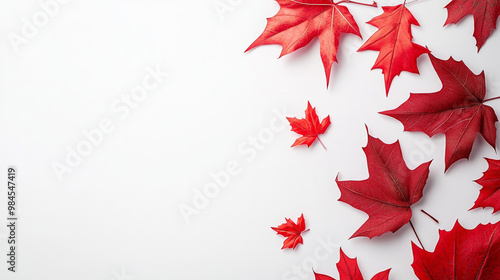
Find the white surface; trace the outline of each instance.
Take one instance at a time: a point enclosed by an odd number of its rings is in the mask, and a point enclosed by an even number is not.
[[[336,199],[341,195],[333,179],[340,172],[340,179],[364,179],[368,176],[362,147],[366,145],[365,123],[372,135],[390,143],[400,138],[404,155],[411,169],[432,158],[431,174],[422,200],[414,206],[414,223],[426,248],[434,248],[438,238],[438,229],[450,230],[457,219],[470,229],[479,223],[499,221],[500,215],[491,215],[492,209],[469,211],[481,188],[473,182],[488,166],[483,157],[499,158],[494,149],[478,136],[469,162],[462,160],[444,174],[444,135],[429,138],[421,133],[407,133],[399,122],[376,112],[397,107],[408,98],[410,92],[436,92],[442,87],[426,55],[419,59],[420,76],[405,72],[394,80],[390,93],[386,99],[381,70],[370,71],[378,52],[355,52],[364,41],[353,35],[342,36],[338,60],[332,71],[331,87],[327,91],[317,40],[302,50],[278,60],[280,46],[264,46],[247,53],[242,53],[264,30],[266,19],[277,12],[278,4],[272,0],[232,1],[235,6],[220,19],[211,1],[130,1],[70,1],[16,53],[9,41],[9,32],[20,33],[24,17],[30,18],[41,10],[38,1],[0,0],[0,174],[6,174],[7,165],[18,167],[19,240],[18,273],[9,273],[4,260],[6,227],[1,226],[0,279],[49,280],[127,279],[127,274],[137,280],[186,279],[313,279],[311,268],[337,278],[336,264],[340,245],[350,257],[356,257],[366,280],[379,271],[392,268],[390,279],[416,279],[411,268],[412,256],[410,242],[416,240],[409,226],[374,239],[362,238],[348,239],[368,216]],[[445,0],[421,1],[408,6],[422,26],[413,28],[415,42],[429,47],[438,58],[462,60],[476,73],[485,70],[489,97],[500,95],[500,32],[494,32],[479,54],[476,50],[472,18],[468,17],[457,26],[442,27],[446,19]],[[290,148],[297,135],[283,126],[253,159],[237,149],[251,147],[247,140],[267,130],[275,115],[273,110],[286,111],[286,116],[302,117],[308,100],[316,107],[320,118],[331,115],[332,125],[322,139],[328,151],[316,143],[311,147]],[[52,168],[53,161],[65,163],[66,146],[74,147],[84,139],[81,131],[94,129],[107,117],[116,128],[80,164],[60,182]],[[233,160],[240,164],[241,172],[187,225],[179,210],[179,204],[192,205],[193,193],[212,181],[209,173],[221,171]],[[147,74],[146,68],[158,66],[171,75],[123,120],[111,109],[113,102],[139,85]],[[304,235],[304,245],[293,251],[280,251],[283,239],[269,228],[283,223],[285,216],[295,220],[303,212],[310,231]],[[377,29],[364,23],[380,13],[382,9],[349,5],[365,40]],[[6,187],[0,190],[0,224],[5,224]],[[322,239],[336,244],[326,257],[317,255]],[[419,145],[421,141],[433,142],[435,153],[425,153]],[[439,226],[421,212],[423,208],[440,220]],[[492,101],[491,105],[499,113],[500,103]],[[382,5],[402,2],[379,0]],[[292,276],[294,267],[301,276]]]

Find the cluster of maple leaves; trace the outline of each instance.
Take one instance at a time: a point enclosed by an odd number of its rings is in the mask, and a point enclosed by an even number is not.
[[[385,79],[385,87],[387,96],[393,79],[404,71],[418,74],[417,58],[427,53],[442,84],[442,89],[434,93],[411,94],[409,99],[397,108],[379,113],[398,119],[404,126],[405,131],[421,131],[430,137],[443,132],[446,140],[445,161],[445,172],[460,159],[469,158],[473,144],[478,133],[495,149],[497,117],[493,109],[485,103],[500,97],[485,99],[486,87],[484,71],[476,76],[463,62],[452,59],[442,60],[434,57],[429,49],[412,42],[411,27],[420,25],[407,7],[408,2],[404,0],[403,4],[383,7],[383,13],[367,22],[379,29],[360,47],[359,51],[373,50],[380,52],[372,69],[381,69]],[[413,170],[409,169],[403,159],[399,142],[387,144],[369,135],[367,127],[368,143],[363,149],[367,159],[369,178],[361,181],[336,181],[341,193],[339,200],[368,214],[369,218],[351,237],[365,236],[371,238],[396,230],[411,222],[412,213],[411,206],[420,200],[429,174],[430,162],[423,163]],[[328,87],[333,63],[338,61],[336,57],[341,33],[350,33],[361,37],[357,23],[347,7],[341,4],[353,3],[376,7],[377,3],[367,4],[344,0],[335,3],[331,0],[276,0],[281,8],[274,17],[270,18],[263,33],[246,51],[262,45],[277,44],[283,46],[281,56],[291,53],[309,44],[313,38],[319,37],[321,58],[324,66]],[[440,231],[440,238],[434,252],[428,252],[413,243],[413,269],[419,279],[500,279],[500,223],[476,226],[473,230],[464,229],[458,222],[450,232]],[[495,28],[497,19],[500,15],[500,0],[453,0],[447,5],[448,15],[445,25],[457,23],[470,13],[474,19],[474,33],[479,51]],[[325,133],[331,123],[329,115],[320,122],[314,108],[308,103],[304,119],[288,118],[293,131],[302,135],[292,146],[303,145],[311,146],[317,139],[325,148],[318,135]],[[473,208],[493,207],[495,213],[500,211],[500,160],[486,159],[490,167],[477,182],[482,188]],[[303,242],[301,234],[307,231],[304,216],[300,216],[296,223],[287,217],[286,223],[271,229],[286,237],[282,249],[295,247]],[[339,262],[337,266],[341,280],[363,279],[356,260],[348,257],[341,249]],[[389,279],[390,268],[373,276],[372,280]],[[316,280],[331,280],[334,278],[314,272]]]
[[[277,44],[282,46],[280,57],[291,53],[309,44],[317,36],[320,43],[320,51],[328,86],[330,79],[332,64],[337,61],[337,55],[341,33],[350,33],[361,37],[358,25],[347,7],[340,4],[347,3],[353,3],[377,7],[376,2],[365,4],[347,0],[342,0],[336,3],[332,0],[276,0],[280,6],[278,13],[273,17],[268,19],[267,25],[264,31],[250,46],[246,51],[262,45]],[[418,74],[417,59],[420,55],[431,52],[428,49],[412,42],[411,25],[419,26],[418,22],[407,7],[407,0],[404,0],[403,4],[383,7],[383,13],[367,23],[379,28],[361,47],[358,51],[372,50],[380,52],[373,68],[381,69],[385,78],[386,94],[388,94],[393,78],[404,71]],[[470,13],[474,18],[474,36],[479,51],[495,28],[497,19],[500,14],[500,0],[452,0],[446,7],[448,11],[448,17],[445,25],[457,23]]]

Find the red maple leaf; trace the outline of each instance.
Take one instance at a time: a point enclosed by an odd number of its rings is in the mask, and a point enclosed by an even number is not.
[[[369,174],[370,178],[360,181],[339,181],[337,176],[336,181],[341,192],[339,200],[349,204],[353,207],[367,213],[370,218],[355,232],[351,238],[359,236],[366,236],[370,238],[381,235],[389,231],[394,232],[409,222],[412,215],[411,206],[420,200],[429,172],[430,162],[425,163],[413,170],[408,169],[403,159],[399,141],[392,144],[386,144],[378,139],[368,135],[368,145],[363,149],[366,154]]]
[[[325,149],[326,148],[317,135],[324,133],[331,123],[329,115],[320,122],[318,117],[316,113],[316,108],[312,108],[311,104],[308,102],[307,108],[305,112],[305,119],[300,119],[287,117],[288,122],[289,121],[292,128],[291,130],[304,136],[299,138],[293,143],[292,147],[299,145],[305,144],[309,147],[313,144],[316,139],[320,142]]]
[[[415,273],[420,280],[444,279],[449,280],[457,279],[464,280],[488,280],[499,279],[500,271],[500,230],[499,223],[478,226],[472,230],[465,229],[457,222],[453,229],[448,232],[441,230],[440,237],[434,252],[428,252],[412,244],[414,260],[412,266]]]
[[[439,133],[444,133],[446,137],[445,170],[449,168],[453,163],[460,159],[469,157],[474,141],[478,132],[482,134],[485,139],[491,146],[495,147],[496,135],[495,123],[497,118],[493,109],[483,103],[490,100],[484,100],[486,89],[484,72],[478,75],[474,74],[462,61],[458,62],[451,58],[446,61],[440,60],[430,55],[431,61],[444,87],[439,92],[427,94],[411,94],[409,99],[396,109],[381,113],[397,119],[403,123],[406,131],[422,131],[430,137]]]
[[[277,227],[270,227],[279,234],[287,237],[283,244],[282,249],[288,248],[295,249],[298,244],[303,244],[303,239],[301,235],[304,231],[305,232],[309,231],[309,229],[305,230],[305,222],[303,214],[298,218],[296,225],[290,218],[285,218],[286,222]]]
[[[478,49],[479,51],[496,27],[497,18],[500,16],[500,0],[452,0],[446,7],[448,11],[448,17],[445,25],[453,23],[457,23],[466,16],[470,14],[473,15],[474,21],[474,36],[476,39]]]
[[[359,269],[356,258],[353,259],[349,258],[340,248],[340,259],[337,264],[337,268],[339,273],[340,280],[363,280],[363,277]],[[390,272],[390,268],[377,274],[370,279],[373,280],[387,280]],[[321,274],[317,274],[317,273],[313,271],[315,276],[315,280],[336,280],[329,276]]]
[[[489,165],[488,170],[484,172],[482,177],[475,181],[482,186],[479,196],[476,201],[474,206],[470,209],[473,209],[483,207],[493,207],[494,212],[500,211],[500,160],[486,159]]]
[[[388,93],[393,79],[403,71],[419,74],[417,66],[417,58],[424,53],[429,53],[428,49],[412,42],[411,25],[419,26],[418,22],[404,4],[400,5],[383,7],[384,13],[372,19],[368,23],[380,29],[372,35],[361,47],[358,51],[372,50],[380,52],[378,57],[372,69],[381,69],[385,79],[386,96]]]
[[[331,69],[334,62],[337,62],[337,52],[339,45],[341,33],[351,33],[361,37],[358,26],[348,8],[339,4],[343,2],[352,2],[350,1],[342,1],[335,3],[331,0],[277,0],[281,10],[273,17],[268,19],[267,25],[264,31],[260,36],[246,51],[262,45],[277,44],[283,46],[280,57],[293,52],[309,44],[313,38],[318,37],[320,42],[320,52],[326,75],[328,87],[330,77]]]

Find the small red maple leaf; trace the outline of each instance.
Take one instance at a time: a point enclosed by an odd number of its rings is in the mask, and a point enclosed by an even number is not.
[[[300,119],[287,117],[288,122],[289,121],[292,128],[291,130],[304,136],[299,138],[293,143],[292,147],[305,144],[309,147],[313,144],[316,139],[320,142],[322,146],[326,149],[324,145],[321,141],[318,135],[324,133],[331,123],[329,115],[320,122],[318,117],[316,113],[316,108],[312,108],[311,104],[308,102],[307,108],[305,112],[305,119]]]
[[[352,259],[345,254],[341,248],[340,251],[340,259],[337,264],[337,268],[339,273],[340,280],[363,280],[363,277],[358,266],[356,258]],[[370,279],[372,280],[388,280],[390,269],[388,269],[377,274]],[[313,271],[315,276],[315,280],[336,280],[329,276],[317,273]]]
[[[499,279],[500,271],[500,230],[499,223],[483,225],[478,225],[475,229],[471,230],[464,229],[457,221],[454,227],[451,231],[447,232],[441,229],[439,233],[440,237],[434,252],[429,252],[422,249],[412,243],[413,255],[413,262],[412,267],[417,277],[421,280],[443,279],[450,280],[458,279],[463,280],[488,280]]]
[[[500,16],[500,0],[453,0],[445,7],[448,11],[448,17],[445,24],[446,25],[453,23],[456,24],[466,16],[470,14],[474,17],[474,36],[476,39],[476,44],[479,51],[496,27],[497,18]]]
[[[489,165],[488,170],[484,172],[482,177],[475,182],[482,186],[479,196],[476,201],[474,206],[470,209],[473,209],[483,207],[493,207],[495,213],[496,212],[500,211],[500,160],[489,159],[487,157],[486,159]]]
[[[303,244],[303,239],[301,235],[303,233],[309,231],[309,229],[305,230],[305,220],[303,214],[297,219],[297,224],[290,219],[285,217],[286,222],[277,227],[270,227],[280,235],[287,237],[283,244],[282,249],[288,248],[295,249],[298,244]]]
[[[336,182],[341,192],[340,201],[350,204],[351,206],[368,214],[370,218],[350,237],[366,236],[370,238],[381,235],[389,231],[395,232],[410,221],[412,215],[411,206],[420,200],[423,194],[423,189],[428,178],[430,162],[424,163],[412,171],[407,167],[402,156],[400,145],[398,141],[392,144],[386,144],[378,139],[368,135],[368,144],[363,150],[366,155],[370,178],[360,181],[339,181],[337,175]]]
[[[341,2],[353,2],[351,1],[342,1],[335,3],[331,0],[302,0],[298,1],[290,0],[276,0],[281,8],[275,16],[267,20],[267,25],[263,33],[251,45],[246,51],[248,51],[258,46],[273,44],[277,44],[283,47],[280,57],[293,52],[309,44],[315,37],[319,37],[321,58],[324,66],[328,86],[330,79],[331,68],[334,62],[337,62],[337,53],[342,33],[351,33],[361,37],[361,35],[357,24],[347,7],[338,4]],[[369,6],[376,6],[375,3]]]
[[[446,138],[445,171],[454,163],[460,159],[469,157],[476,136],[479,132],[491,146],[495,147],[496,135],[495,123],[498,119],[491,107],[484,105],[486,91],[484,70],[480,75],[475,75],[462,61],[458,62],[451,58],[446,61],[435,58],[433,55],[428,55],[444,87],[439,92],[426,94],[411,94],[409,99],[396,109],[382,112],[381,113],[392,117],[402,122],[406,131],[422,131],[430,137],[439,133],[444,133]]]
[[[385,80],[386,96],[388,93],[393,79],[403,71],[419,74],[417,66],[417,59],[421,54],[429,53],[428,49],[412,42],[411,25],[419,26],[418,22],[407,8],[405,4],[400,5],[383,7],[384,13],[372,19],[368,23],[380,29],[372,35],[360,48],[358,51],[372,50],[380,52],[378,57],[372,69],[378,68],[382,70]]]

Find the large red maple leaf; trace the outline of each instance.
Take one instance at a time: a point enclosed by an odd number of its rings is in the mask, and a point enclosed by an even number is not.
[[[466,16],[470,14],[474,17],[474,36],[476,39],[478,49],[479,51],[496,27],[497,18],[500,16],[500,0],[452,0],[446,7],[448,11],[448,17],[445,24],[446,25],[453,23],[457,23]]]
[[[487,161],[489,165],[488,170],[484,172],[482,177],[475,181],[482,186],[479,196],[476,201],[474,206],[470,209],[473,209],[483,207],[493,207],[494,212],[500,211],[500,160],[488,159],[487,157]]]
[[[419,26],[418,22],[404,4],[400,5],[383,7],[384,13],[372,19],[368,23],[380,29],[372,35],[361,47],[358,51],[372,50],[380,52],[378,57],[372,69],[378,68],[382,70],[385,80],[386,96],[388,93],[393,79],[403,71],[419,74],[417,66],[417,58],[421,55],[429,52],[428,49],[412,42],[411,25]]]
[[[493,109],[483,104],[486,91],[485,78],[484,72],[478,75],[474,74],[462,61],[458,62],[451,58],[445,62],[430,55],[431,61],[444,87],[439,92],[427,94],[411,94],[409,99],[396,109],[380,113],[396,118],[402,122],[406,131],[422,131],[431,137],[439,133],[444,133],[446,137],[445,170],[449,168],[453,163],[460,159],[469,157],[474,141],[478,132],[482,134],[485,139],[491,146],[495,147],[496,135],[495,123],[497,118]]]
[[[340,251],[340,259],[337,264],[337,268],[339,273],[340,280],[363,280],[363,277],[358,266],[356,258],[352,259],[345,254],[341,248]],[[377,274],[370,279],[372,280],[388,280],[390,269],[388,269]],[[313,271],[315,276],[315,280],[336,280],[329,276],[323,274],[319,274]]]
[[[320,142],[325,149],[327,149],[321,141],[318,135],[324,133],[331,123],[329,115],[323,119],[320,124],[318,116],[316,113],[316,108],[312,108],[311,104],[308,102],[307,108],[305,112],[305,119],[300,119],[287,117],[288,122],[289,121],[292,128],[291,130],[304,136],[298,138],[293,144],[292,147],[305,144],[309,147],[313,144],[316,139]]]
[[[420,280],[489,280],[500,279],[500,230],[499,223],[478,226],[472,230],[465,229],[457,222],[452,230],[448,232],[441,230],[439,240],[434,252],[428,252],[413,244],[413,262],[412,266],[415,273]]]
[[[394,232],[409,222],[412,215],[411,206],[421,199],[423,191],[429,172],[429,166],[431,162],[427,162],[412,170],[407,167],[402,156],[400,145],[398,141],[392,144],[386,144],[378,139],[368,135],[368,145],[363,149],[366,154],[369,174],[370,178],[360,181],[339,181],[337,176],[336,181],[341,192],[339,200],[345,202],[369,215],[368,220],[355,232],[351,238],[359,236],[366,236],[370,238],[381,235],[389,231]]]
[[[334,62],[337,62],[337,52],[339,45],[341,33],[351,33],[361,37],[361,35],[357,24],[347,7],[335,3],[331,0],[276,0],[280,6],[279,12],[273,17],[268,19],[267,25],[263,33],[251,45],[246,51],[262,45],[277,44],[283,47],[280,56],[281,57],[297,50],[309,44],[313,38],[318,37],[320,42],[320,52],[326,75],[328,87],[330,79],[331,68]]]
[[[283,244],[282,249],[288,248],[295,249],[298,244],[303,244],[303,239],[301,235],[303,232],[307,232],[309,230],[305,230],[305,220],[303,214],[298,218],[297,223],[286,217],[286,222],[277,227],[270,227],[279,234],[283,236],[287,237]]]

